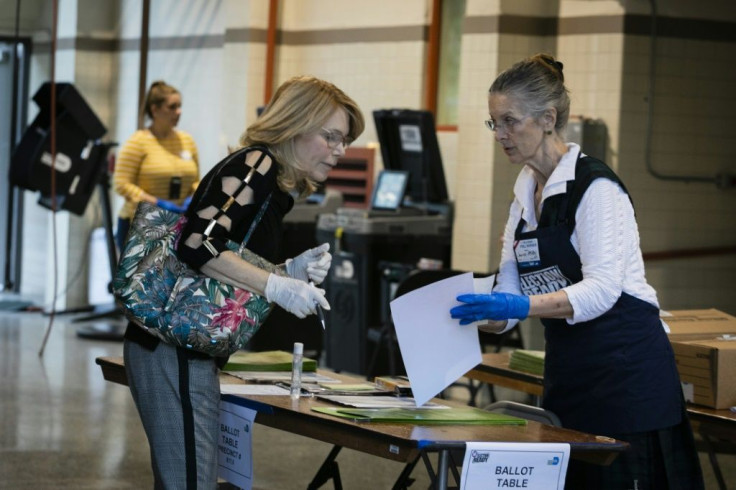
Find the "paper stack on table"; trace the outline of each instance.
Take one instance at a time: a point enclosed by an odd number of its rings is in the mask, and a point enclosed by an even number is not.
[[[544,363],[545,355],[544,351],[518,349],[511,353],[510,357],[509,368],[542,376],[544,373]]]
[[[293,353],[282,351],[265,351],[259,352],[239,351],[231,355],[223,370],[228,371],[292,371]],[[301,369],[305,372],[314,372],[317,368],[317,361],[304,357]]]
[[[380,395],[364,396],[358,395],[354,396],[336,395],[322,395],[318,394],[317,398],[341,405],[355,408],[374,409],[415,408],[417,407],[414,399],[410,397],[401,397],[390,395]],[[449,409],[448,406],[430,402],[423,404],[422,409]]]
[[[389,422],[410,423],[415,423],[419,425],[437,424],[452,425],[462,424],[479,425],[526,425],[527,421],[517,417],[491,412],[472,407],[456,407],[445,409],[417,408],[366,409],[331,407],[312,407],[313,411],[357,421],[391,423]]]

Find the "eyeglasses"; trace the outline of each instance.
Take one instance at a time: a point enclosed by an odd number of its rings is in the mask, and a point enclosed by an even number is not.
[[[507,133],[513,133],[515,129],[526,117],[519,119],[508,116],[501,122],[497,122],[491,118],[484,121],[485,125],[490,131],[495,132],[499,130],[502,130]]]
[[[334,130],[329,130],[325,128],[320,128],[320,134],[325,140],[328,146],[333,149],[337,148],[338,145],[342,143],[343,147],[346,148],[353,142],[353,139],[348,136],[344,136],[341,132]]]

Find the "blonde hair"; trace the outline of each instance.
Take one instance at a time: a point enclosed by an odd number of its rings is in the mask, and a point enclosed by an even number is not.
[[[570,102],[568,91],[564,83],[563,64],[552,56],[547,54],[538,54],[518,62],[498,76],[489,89],[489,93],[501,93],[515,97],[532,116],[537,117],[542,115],[546,109],[552,107],[556,109],[557,114],[555,129],[560,134],[568,124]]]
[[[275,157],[279,166],[278,182],[281,189],[287,192],[296,189],[301,197],[313,193],[318,186],[299,165],[299,160],[294,148],[294,139],[299,136],[318,132],[336,109],[343,108],[349,117],[349,128],[347,136],[354,141],[363,131],[365,126],[363,115],[356,102],[332,83],[310,76],[298,76],[288,80],[280,86],[259,118],[247,128],[240,141],[242,146],[265,145]]]
[[[147,92],[141,110],[141,114],[146,116],[151,119],[153,119],[152,110],[150,109],[154,106],[161,106],[171,94],[180,94],[179,90],[163,81],[164,80],[157,80],[152,83]]]

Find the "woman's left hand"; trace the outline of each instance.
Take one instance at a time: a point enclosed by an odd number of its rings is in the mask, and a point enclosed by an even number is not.
[[[450,311],[452,319],[460,319],[460,325],[466,325],[483,319],[501,321],[513,318],[518,319],[524,319],[529,315],[530,302],[529,297],[524,295],[518,295],[507,293],[493,293],[489,294],[465,294],[459,296],[455,299],[466,304],[454,307]]]
[[[325,243],[317,247],[308,250],[293,259],[287,259],[285,264],[287,273],[293,278],[316,284],[321,284],[326,277],[331,265],[332,255],[328,252],[330,247],[329,243]]]

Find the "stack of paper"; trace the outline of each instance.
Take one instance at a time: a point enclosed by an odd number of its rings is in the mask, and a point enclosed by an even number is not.
[[[431,424],[462,424],[485,425],[526,425],[527,421],[523,419],[503,414],[494,413],[471,407],[456,407],[444,409],[424,408],[403,408],[369,409],[326,407],[312,407],[312,410],[326,414],[358,421],[375,422],[393,422],[414,423],[422,425]]]
[[[291,379],[291,372],[287,371],[234,371],[224,371],[225,373],[250,383],[272,384],[281,383],[289,383]],[[303,385],[309,384],[328,383],[338,383],[339,380],[321,374],[314,371],[302,373],[301,380]]]
[[[414,399],[410,397],[400,397],[389,395],[372,395],[368,396],[362,395],[356,395],[352,396],[346,395],[325,395],[317,394],[318,398],[338,404],[355,408],[369,408],[373,409],[382,408],[416,408],[416,403]],[[441,409],[450,407],[431,402],[427,402],[421,407],[424,409]]]
[[[545,355],[544,351],[518,349],[511,353],[510,357],[509,368],[542,376],[544,373],[544,361]]]
[[[375,385],[367,382],[357,383],[343,383],[339,382],[335,383],[330,382],[326,383],[322,382],[318,387],[320,391],[315,391],[315,394],[344,395],[368,395],[388,393],[386,390],[377,389]]]
[[[293,357],[291,353],[283,351],[266,351],[260,352],[238,351],[230,356],[228,363],[224,367],[223,371],[291,371],[292,367]],[[303,360],[302,370],[305,372],[314,372],[317,368],[317,361],[305,357]]]

